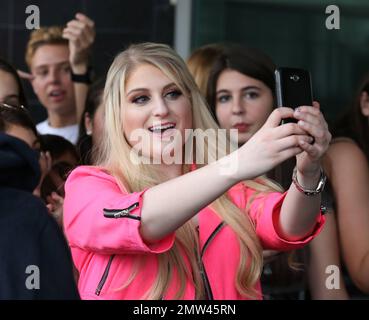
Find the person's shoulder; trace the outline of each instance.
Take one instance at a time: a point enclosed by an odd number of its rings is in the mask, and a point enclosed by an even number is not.
[[[77,166],[76,168],[72,170],[68,177],[68,178],[72,176],[73,175],[88,175],[106,177],[112,177],[112,176],[106,168],[100,166],[86,165],[80,165],[82,166]]]
[[[108,170],[100,166],[93,166],[81,165],[83,166],[78,166],[78,167],[71,171],[67,178],[65,186],[68,187],[69,184],[77,180],[82,181],[82,179],[87,181],[85,178],[89,179],[88,180],[88,184],[89,183],[93,182],[90,180],[101,181],[106,181],[113,182],[115,185],[117,182],[116,178],[112,175],[110,174]]]
[[[335,161],[339,161],[339,159],[353,159],[364,160],[366,159],[365,155],[363,151],[358,145],[356,142],[350,139],[335,139],[331,145],[329,147],[327,151],[327,155],[334,158],[332,159]]]
[[[354,174],[354,172],[358,172],[359,175],[364,170],[366,171],[368,168],[368,161],[364,152],[353,140],[349,139],[344,139],[346,140],[335,141],[328,149],[325,157],[323,161],[324,166],[327,173],[329,177],[336,174],[346,172],[349,167],[350,169],[350,174]]]

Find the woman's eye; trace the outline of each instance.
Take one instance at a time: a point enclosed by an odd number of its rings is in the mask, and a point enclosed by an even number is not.
[[[169,92],[166,94],[166,97],[170,98],[168,99],[174,100],[178,98],[178,97],[182,95],[182,92],[178,90],[174,90]]]
[[[231,99],[231,95],[222,95],[218,97],[217,100],[219,103],[225,103],[230,101]]]
[[[245,97],[248,99],[255,99],[259,97],[259,93],[255,92],[247,92],[246,94],[245,92]]]
[[[144,95],[142,96],[137,97],[132,100],[132,103],[137,104],[142,104],[146,103],[149,99],[149,97],[148,97]]]

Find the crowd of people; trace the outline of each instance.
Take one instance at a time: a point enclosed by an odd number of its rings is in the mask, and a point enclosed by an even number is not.
[[[271,57],[256,49],[234,44],[211,44],[195,49],[186,62],[168,45],[153,43],[134,44],[118,54],[107,72],[98,79],[92,79],[90,58],[95,36],[94,21],[80,12],[64,27],[45,27],[32,31],[25,52],[25,60],[29,70],[19,70],[0,57],[0,210],[2,246],[0,250],[0,299],[185,299],[189,300],[306,299],[367,299],[369,292],[369,135],[369,76],[359,86],[352,105],[342,117],[328,127],[318,103],[293,109],[288,106],[276,107],[274,71],[276,66]],[[32,120],[22,82],[29,81],[38,99],[47,111],[47,119],[37,124]],[[40,272],[39,283],[33,278],[33,288],[27,285],[29,266],[36,266]],[[296,122],[281,125],[282,119],[295,118]],[[218,134],[201,139],[197,132]]]

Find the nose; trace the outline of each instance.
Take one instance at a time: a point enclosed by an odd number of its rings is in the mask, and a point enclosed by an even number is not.
[[[242,101],[242,98],[239,96],[233,100],[232,109],[232,114],[237,115],[243,114],[245,111]]]
[[[60,74],[59,70],[55,69],[51,69],[49,72],[48,77],[48,81],[52,82],[53,83],[59,83],[60,81]]]
[[[168,115],[169,111],[169,109],[165,101],[162,97],[158,97],[155,102],[153,110],[153,116],[160,118],[163,118]]]

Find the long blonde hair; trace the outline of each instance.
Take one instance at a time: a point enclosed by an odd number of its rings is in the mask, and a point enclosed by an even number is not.
[[[218,129],[217,125],[209,112],[205,102],[188,70],[184,61],[167,45],[150,43],[142,43],[131,46],[116,57],[108,72],[103,98],[103,103],[105,110],[105,117],[104,136],[98,154],[97,164],[108,170],[117,180],[121,187],[130,192],[140,191],[164,182],[165,178],[153,164],[136,164],[131,161],[130,156],[131,148],[124,135],[121,112],[123,97],[127,80],[134,69],[139,65],[148,64],[158,68],[179,87],[181,91],[189,97],[192,105],[192,113],[193,129]],[[176,231],[176,240],[174,246],[167,252],[158,255],[158,274],[152,286],[142,298],[147,299],[159,299],[164,297],[175,268],[179,278],[178,288],[175,299],[183,298],[186,282],[190,281],[194,284],[197,299],[203,297],[204,289],[199,270],[199,244],[197,231],[192,222],[188,221]],[[251,219],[228,198],[227,194],[223,194],[210,205],[214,210],[236,234],[239,240],[240,254],[240,260],[235,281],[236,290],[243,296],[254,297],[258,296],[254,286],[260,277],[262,266],[262,249]],[[254,181],[244,182],[250,187],[260,192],[274,191],[279,186],[264,178],[259,178]],[[204,154],[210,154],[213,160],[217,158],[217,144],[208,139],[205,144]],[[142,266],[139,261],[129,280],[122,287],[128,286]],[[192,268],[192,272],[185,266],[184,251]],[[190,172],[190,165],[183,165],[183,172]],[[209,159],[205,157],[206,165]]]

